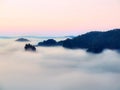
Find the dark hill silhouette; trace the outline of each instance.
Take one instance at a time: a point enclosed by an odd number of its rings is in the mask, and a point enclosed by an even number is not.
[[[87,49],[87,52],[99,53],[103,51],[105,49],[110,49],[114,50],[112,49],[118,49],[116,50],[120,49],[120,29],[116,29],[108,31],[104,32],[96,31],[89,32],[85,34],[83,34],[73,38],[74,39],[67,39],[63,41],[56,42],[57,43],[52,44],[53,46],[60,45],[66,48],[73,49],[79,49],[77,48]],[[47,43],[41,42],[39,43],[44,43],[45,46],[47,46]],[[53,41],[55,42],[55,40]]]
[[[41,42],[38,43],[38,46],[56,46],[57,42],[53,39],[48,39],[48,40]]]
[[[30,40],[24,38],[20,38],[15,41],[22,42],[29,42]]]

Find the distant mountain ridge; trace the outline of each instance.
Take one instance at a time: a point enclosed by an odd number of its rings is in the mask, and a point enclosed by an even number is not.
[[[87,49],[87,52],[99,53],[103,51],[105,49],[110,49],[114,50],[113,49],[117,50],[120,49],[120,29],[115,29],[113,30],[106,31],[104,32],[98,31],[94,31],[83,34],[78,36],[71,39],[69,39],[69,38],[63,41],[56,42],[54,39],[50,40],[52,39],[45,40],[47,41],[40,42],[39,41],[38,46],[59,46],[59,45],[64,47],[67,48],[72,49],[76,49],[80,48],[83,49]]]
[[[58,38],[74,38],[75,36],[70,35],[72,36],[39,36],[41,35],[37,36],[31,36],[33,35],[27,36],[28,35],[24,36],[0,36],[0,38],[5,39],[9,39],[18,38],[22,38],[20,37],[25,38],[31,38],[42,39],[40,38],[44,39],[48,38],[47,39],[51,38],[55,38],[53,39]]]
[[[20,38],[14,41],[23,42],[29,42],[30,40],[24,38]]]

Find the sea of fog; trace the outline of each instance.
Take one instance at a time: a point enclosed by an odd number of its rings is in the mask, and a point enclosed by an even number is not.
[[[37,47],[37,52],[28,52],[24,51],[24,46],[27,42],[18,42],[14,41],[18,38],[5,39],[1,38],[0,41],[0,90],[120,90],[120,53],[116,52],[117,51],[105,50],[103,53],[99,54],[94,54],[88,53],[84,50],[79,49],[77,50],[73,50],[67,49],[60,47]],[[40,41],[42,41],[42,39],[28,38],[30,39],[32,44],[36,44]],[[56,39],[59,40],[61,39]]]

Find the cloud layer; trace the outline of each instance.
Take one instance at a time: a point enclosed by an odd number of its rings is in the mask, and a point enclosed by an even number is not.
[[[48,47],[50,48],[44,47],[37,47],[37,52],[35,53],[29,52],[25,52],[23,48],[25,43],[22,43],[16,42],[12,39],[7,40],[7,39],[3,40],[0,40],[0,90],[120,90],[120,62],[119,57],[120,59],[120,54],[114,51],[106,50],[101,54],[93,54],[87,53],[83,50],[73,50],[65,49],[61,47]]]

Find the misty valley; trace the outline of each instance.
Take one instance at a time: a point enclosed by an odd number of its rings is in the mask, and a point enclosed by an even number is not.
[[[31,38],[24,37],[28,39],[29,40],[26,40],[22,39],[22,42],[16,41],[19,37],[15,37],[11,38],[0,38],[0,90],[120,90],[120,54],[118,51],[109,49],[105,49],[102,53],[97,54],[86,52],[86,49],[71,49],[65,48],[61,46],[53,46],[49,47],[37,46],[36,48],[36,52],[26,51],[24,49],[25,44],[29,43],[33,45],[37,45],[38,43],[48,39],[49,38]],[[58,41],[65,40],[67,39],[63,37],[61,38],[54,38],[54,40]]]

